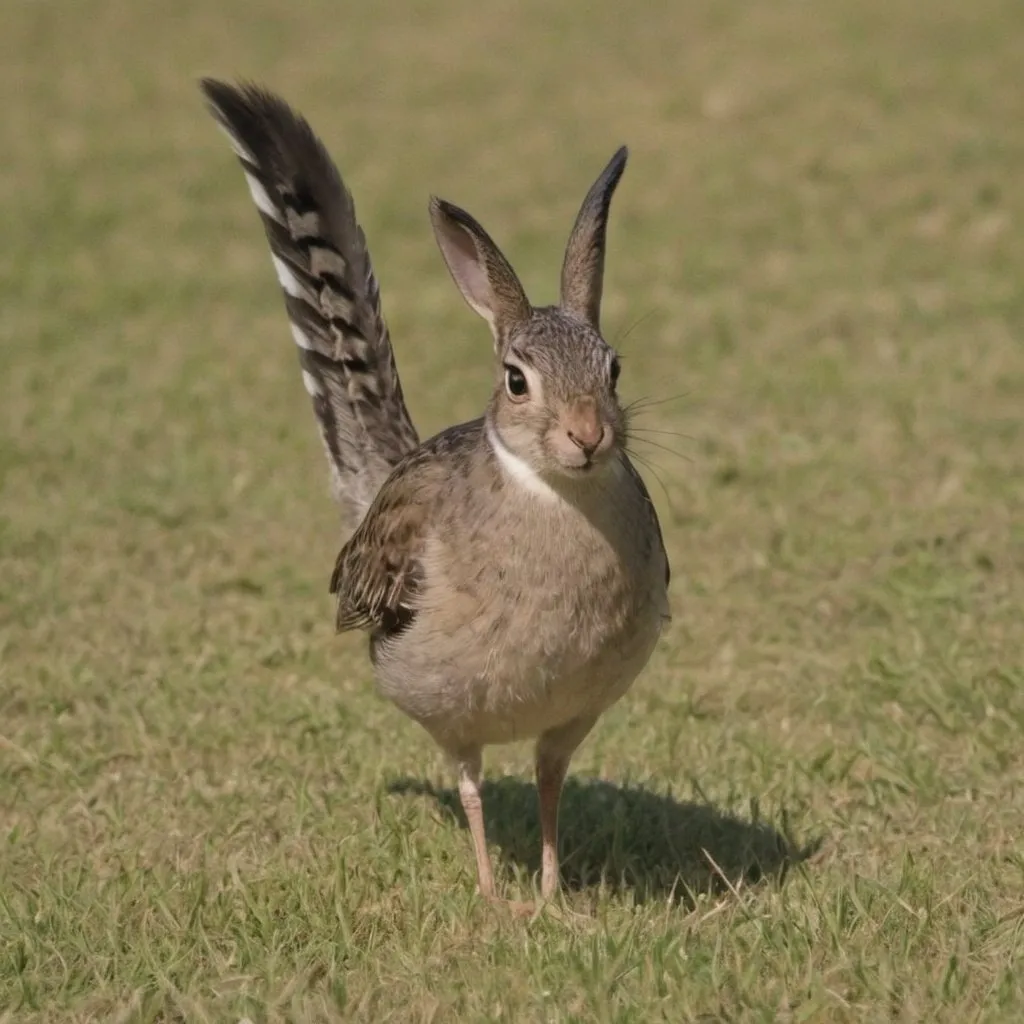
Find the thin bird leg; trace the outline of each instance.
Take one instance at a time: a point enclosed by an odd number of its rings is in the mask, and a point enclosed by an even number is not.
[[[486,842],[480,786],[482,760],[480,750],[462,755],[459,759],[459,794],[462,806],[467,819],[472,839],[477,869],[479,891],[486,899],[493,899],[495,895],[493,874]]]
[[[572,755],[593,726],[595,718],[575,720],[542,735],[536,744],[535,765],[542,839],[542,868],[541,891],[543,899],[551,899],[559,889],[558,820],[561,794]]]
[[[559,886],[558,832],[558,817],[561,794],[570,759],[566,758],[538,760],[536,773],[542,841],[542,878],[541,891],[543,899],[548,899],[555,895]]]

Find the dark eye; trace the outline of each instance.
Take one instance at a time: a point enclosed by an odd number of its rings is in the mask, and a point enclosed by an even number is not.
[[[526,378],[522,370],[514,365],[505,364],[505,379],[507,392],[512,399],[522,399],[526,397],[528,392],[528,386]]]
[[[619,378],[621,369],[620,363],[618,358],[614,358],[611,363],[609,369],[610,378],[613,389],[614,388]]]

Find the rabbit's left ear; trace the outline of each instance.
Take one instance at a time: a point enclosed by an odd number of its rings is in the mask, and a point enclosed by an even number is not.
[[[567,245],[561,275],[561,307],[598,329],[603,285],[607,221],[612,197],[626,166],[628,151],[624,145],[615,154],[589,191],[581,207]]]
[[[496,351],[500,351],[514,331],[532,316],[532,307],[515,272],[494,241],[472,216],[455,205],[434,197],[430,203],[430,214],[439,248],[454,280],[470,307],[488,322],[494,338]]]

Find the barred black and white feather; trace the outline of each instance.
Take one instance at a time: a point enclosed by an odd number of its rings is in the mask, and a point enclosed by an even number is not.
[[[300,359],[303,382],[312,402],[331,469],[333,489],[353,528],[361,519],[394,465],[418,445],[418,437],[406,407],[363,230],[357,222],[353,200],[330,156],[308,123],[280,98],[253,84],[234,86],[206,78],[200,85],[214,117],[227,135],[240,162],[264,227]]]

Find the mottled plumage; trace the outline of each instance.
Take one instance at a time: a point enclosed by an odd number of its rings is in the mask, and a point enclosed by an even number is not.
[[[237,88],[206,78],[201,86],[214,116],[227,134],[241,164],[267,236],[300,359],[304,385],[310,395],[331,468],[334,492],[353,527],[360,519],[392,467],[419,442],[406,408],[363,230],[357,223],[353,200],[324,148],[307,123],[279,98],[251,84]]]
[[[337,557],[330,587],[337,599],[337,629],[366,629],[380,691],[430,733],[458,764],[460,797],[470,825],[481,893],[495,894],[478,791],[483,746],[534,737],[543,847],[541,892],[549,897],[557,887],[557,807],[570,757],[604,710],[622,696],[646,663],[668,616],[669,569],[656,512],[642,480],[625,453],[626,417],[617,397],[618,357],[598,328],[610,199],[626,165],[626,150],[620,148],[584,199],[564,256],[558,306],[534,308],[502,251],[468,212],[434,198],[429,211],[441,253],[466,302],[490,325],[497,360],[495,388],[483,416],[419,443],[405,407],[366,245],[342,179],[307,124],[276,97],[253,87],[239,89],[206,80],[202,88],[237,151],[264,224],[338,493],[355,526]]]
[[[329,588],[337,597],[337,630],[366,629],[378,640],[394,634],[411,622],[423,578],[423,545],[437,503],[445,494],[453,464],[457,466],[480,445],[479,433],[481,421],[452,427],[423,443],[403,460],[380,489],[368,514],[338,555]]]

